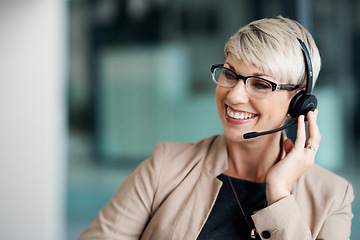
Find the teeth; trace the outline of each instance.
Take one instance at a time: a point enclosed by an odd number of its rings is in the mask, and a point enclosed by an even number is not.
[[[230,108],[229,106],[227,109],[227,113],[231,118],[245,120],[243,119],[248,119],[254,116],[254,114],[247,113],[241,112],[242,113],[237,112],[233,112]]]

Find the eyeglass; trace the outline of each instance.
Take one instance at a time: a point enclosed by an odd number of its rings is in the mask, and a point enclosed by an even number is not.
[[[241,79],[244,81],[245,87],[248,93],[253,96],[262,98],[269,97],[274,91],[279,90],[285,90],[292,91],[298,89],[301,85],[282,84],[278,84],[263,78],[255,76],[242,76],[238,74],[233,70],[226,67],[225,68],[223,64],[211,65],[212,80],[217,84],[224,87],[234,87],[239,81]]]

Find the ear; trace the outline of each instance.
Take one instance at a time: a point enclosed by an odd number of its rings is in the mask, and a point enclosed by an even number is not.
[[[303,91],[305,91],[306,88],[304,87],[302,88],[300,88],[293,91],[288,91],[289,95],[290,100],[291,99],[300,92]]]
[[[304,87],[300,88],[299,88],[291,92],[293,95],[294,96],[298,93],[302,91],[305,91],[307,89]]]

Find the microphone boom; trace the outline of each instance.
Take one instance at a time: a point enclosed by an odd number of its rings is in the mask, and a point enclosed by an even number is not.
[[[285,129],[293,125],[298,121],[295,120],[291,122],[287,124],[286,124],[279,128],[273,130],[261,132],[254,132],[246,133],[243,135],[244,139],[248,139],[253,138],[260,136],[274,133]]]

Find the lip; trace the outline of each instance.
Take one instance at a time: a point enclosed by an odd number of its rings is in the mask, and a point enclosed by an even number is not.
[[[237,110],[231,107],[226,104],[225,105],[225,118],[229,123],[234,124],[244,124],[253,121],[257,116],[258,118],[258,114],[255,114],[250,112]],[[238,113],[243,113],[252,114],[255,115],[247,119],[237,119],[233,118],[228,115],[227,110],[228,106],[231,110],[232,111]]]

